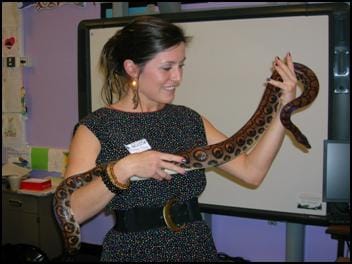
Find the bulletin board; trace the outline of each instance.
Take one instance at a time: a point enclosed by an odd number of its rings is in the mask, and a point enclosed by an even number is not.
[[[332,40],[331,33],[332,13],[342,6],[334,5],[296,5],[298,6],[244,8],[165,14],[158,15],[181,26],[187,34],[193,38],[186,51],[186,61],[183,83],[178,89],[174,103],[188,106],[202,114],[220,130],[230,136],[240,129],[252,115],[257,107],[265,88],[264,82],[271,74],[272,63],[275,56],[283,57],[290,51],[295,61],[307,65],[316,73],[320,86],[320,91],[314,103],[302,111],[293,115],[292,120],[308,138],[312,146],[308,152],[295,144],[289,134],[285,137],[284,143],[264,181],[258,188],[251,188],[214,169],[207,170],[207,188],[200,198],[202,210],[208,213],[231,215],[309,223],[323,223],[326,215],[326,205],[322,200],[323,184],[323,141],[328,138],[330,89],[332,82]],[[133,17],[87,20],[81,22],[78,29],[79,47],[79,108],[80,118],[103,106],[100,96],[100,90],[102,86],[102,78],[97,67],[101,49],[106,41],[119,29],[129,22]]]

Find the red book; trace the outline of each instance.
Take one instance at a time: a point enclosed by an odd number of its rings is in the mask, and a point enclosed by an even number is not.
[[[22,180],[20,185],[20,189],[33,190],[44,190],[52,187],[51,181],[50,177],[49,179],[47,179],[29,178],[28,179]]]

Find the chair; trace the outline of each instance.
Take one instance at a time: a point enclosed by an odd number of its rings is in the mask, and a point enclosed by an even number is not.
[[[327,228],[326,233],[330,234],[332,239],[336,239],[338,242],[337,257],[338,259],[344,257],[344,246],[345,242],[350,241],[350,226],[348,225],[331,225]]]

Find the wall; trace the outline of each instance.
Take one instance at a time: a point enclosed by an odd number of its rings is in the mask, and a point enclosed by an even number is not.
[[[90,3],[85,7],[81,7],[68,4],[58,8],[38,11],[31,7],[23,9],[24,18],[25,50],[25,54],[31,58],[33,67],[24,70],[25,79],[24,82],[27,92],[28,119],[27,126],[27,140],[30,145],[35,146],[49,146],[61,148],[67,148],[69,144],[73,128],[78,119],[77,105],[78,101],[77,78],[77,27],[79,22],[84,19],[96,18],[100,16],[100,5]]]
[[[24,53],[32,59],[32,67],[24,69],[24,83],[27,93],[28,118],[27,123],[27,140],[30,145],[68,148],[73,127],[78,120],[77,65],[77,24],[84,19],[100,18],[100,7],[99,3],[94,4],[90,2],[83,8],[68,4],[55,9],[38,11],[30,7],[23,10],[24,36]],[[212,219],[212,226],[214,238],[218,251],[225,252],[232,256],[241,256],[253,261],[285,261],[285,223],[269,223],[268,221],[226,216],[214,215]],[[336,259],[337,244],[336,240],[331,240],[329,235],[325,234],[325,227],[306,226],[305,253],[305,261],[332,261]],[[105,233],[113,223],[112,217],[101,214],[82,227],[82,241],[91,243],[100,244]]]

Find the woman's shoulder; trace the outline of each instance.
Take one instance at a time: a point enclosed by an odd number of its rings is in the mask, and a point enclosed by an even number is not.
[[[192,122],[198,122],[202,120],[202,115],[196,110],[188,106],[182,105],[172,105],[173,110],[175,114],[176,115],[183,119],[186,119],[191,121]]]
[[[93,120],[100,119],[106,117],[109,113],[109,109],[105,107],[103,107],[98,109],[97,109],[92,112],[89,113],[82,118],[81,118],[80,122],[86,121],[89,120]]]
[[[92,130],[94,128],[99,127],[105,123],[110,118],[111,114],[108,108],[104,107],[102,107],[88,114],[79,120],[78,125],[84,125],[90,129]]]
[[[181,113],[188,114],[199,115],[199,113],[195,110],[190,107],[183,105],[179,105],[173,104],[171,105],[170,106],[170,107],[172,111],[176,111]]]

